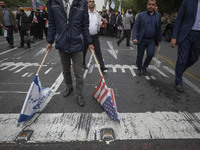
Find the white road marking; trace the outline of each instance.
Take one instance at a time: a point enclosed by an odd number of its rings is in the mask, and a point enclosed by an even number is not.
[[[47,74],[54,68],[50,67],[47,71],[46,70],[44,74]]]
[[[200,112],[192,114],[187,112],[157,112],[153,113],[149,112],[143,113],[119,113],[119,117],[121,121],[120,124],[118,122],[111,120],[104,111],[103,113],[56,113],[58,114],[50,113],[43,113],[34,123],[26,128],[29,129],[34,130],[29,142],[30,143],[60,142],[81,141],[92,141],[101,140],[100,135],[100,130],[104,128],[113,128],[115,135],[115,140],[137,140],[160,139],[200,139],[200,135],[198,131],[200,129],[200,125],[199,121],[200,117]],[[16,128],[16,124],[19,114],[0,114],[0,143],[6,142],[7,143],[13,143],[16,137],[23,128]]]
[[[1,59],[0,63],[6,60],[8,60],[8,58],[6,58],[2,60]]]
[[[93,57],[91,53],[91,55],[89,61],[87,65],[88,68],[90,69],[92,58]],[[88,69],[86,69],[84,73],[83,77],[85,80],[87,73],[88,75]]]
[[[156,77],[152,76],[150,77],[154,80],[156,80]]]
[[[27,77],[31,77],[33,74],[34,73],[30,73]]]
[[[16,47],[12,49],[10,49],[1,53],[0,54],[1,55],[5,54],[9,52],[13,51],[17,49],[17,47]]]
[[[46,48],[42,48],[38,53],[33,56],[36,57],[45,53],[46,53]]]
[[[156,64],[155,65],[156,67],[160,67],[161,66],[161,62],[157,59],[154,57],[153,58],[153,59]]]
[[[199,87],[195,85],[187,79],[184,77],[182,77],[183,81],[184,82],[193,89],[197,92],[200,93],[200,88]],[[167,66],[163,66],[163,68],[167,70],[169,72],[175,76],[175,71],[173,70]]]
[[[148,80],[152,79],[148,76],[146,76],[144,77]]]
[[[121,73],[126,73],[126,69],[130,70],[131,73],[134,78],[136,75],[135,71],[133,71],[137,69],[137,66],[135,65],[123,65],[117,64],[115,65],[111,64],[107,64],[106,67],[111,68],[112,68],[113,72],[113,73],[117,73],[117,69],[119,69],[123,72]],[[154,66],[150,65],[148,69],[154,70],[161,74],[163,76],[167,78],[169,78],[166,74],[159,69]],[[96,65],[93,66],[98,67]]]
[[[24,73],[26,74],[22,75],[22,77],[26,77],[29,73]]]
[[[163,76],[167,78],[169,78],[169,76],[168,76],[163,72],[155,66],[153,65],[151,65],[150,64],[149,69],[154,69],[155,70]]]
[[[3,70],[1,71],[8,69],[9,67],[14,65],[14,62],[10,62],[6,64],[8,65],[0,70]],[[2,66],[4,65],[0,65],[0,67]]]
[[[7,93],[12,94],[10,93],[15,94],[27,94],[29,92],[17,91],[0,91],[0,93],[6,94],[4,93],[9,94]]]
[[[112,41],[107,41],[107,43],[110,49],[108,49],[108,52],[116,59],[117,59],[118,51],[119,50],[115,50],[113,46]]]
[[[17,49],[19,48],[16,47],[12,49],[10,49],[1,53],[0,54],[1,55],[8,53]],[[33,44],[30,45],[33,46],[39,44],[41,41],[38,42]]]
[[[7,68],[11,68],[9,70],[10,71],[12,71],[18,68],[18,67],[22,67],[14,72],[15,73],[17,73],[28,67],[35,66],[33,67],[37,67],[41,65],[37,63],[26,63],[20,62],[16,63],[12,62],[3,62],[5,63],[1,63],[0,66],[1,67],[5,67],[0,70],[2,70],[9,69]],[[44,65],[42,66],[46,66],[48,65]],[[9,67],[14,67],[12,68]]]

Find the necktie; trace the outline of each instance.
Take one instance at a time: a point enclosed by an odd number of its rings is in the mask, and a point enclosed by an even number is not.
[[[68,19],[69,17],[70,5],[69,0],[65,0],[66,4],[65,5],[65,9],[67,17]]]

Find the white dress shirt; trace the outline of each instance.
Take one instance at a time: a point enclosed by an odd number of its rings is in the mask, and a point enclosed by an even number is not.
[[[90,12],[89,10],[89,29],[90,35],[96,35],[98,32],[98,20],[96,15],[95,12]]]
[[[90,35],[94,35],[98,34],[98,31],[100,31],[101,19],[102,19],[99,13],[95,11],[94,12],[90,12],[90,9],[89,11],[89,27]]]

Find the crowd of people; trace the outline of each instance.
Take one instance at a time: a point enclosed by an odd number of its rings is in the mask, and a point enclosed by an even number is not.
[[[29,43],[34,42],[38,40],[43,40],[44,34],[43,36],[43,32],[47,38],[48,24],[48,14],[46,10],[45,12],[45,9],[41,12],[40,8],[35,11],[31,11],[31,14],[28,16],[24,10],[24,8],[20,6],[17,6],[17,10],[15,15],[10,9],[6,7],[6,5],[4,1],[0,1],[0,24],[4,32],[2,34],[2,29],[1,31],[1,35],[5,36],[8,42],[9,46],[9,47],[14,48],[14,42],[13,33],[18,31],[21,39],[20,46],[17,48],[21,48],[24,47],[25,42],[26,43],[29,49],[31,47]]]
[[[47,39],[46,50],[52,50],[52,44],[56,41],[55,49],[58,49],[63,69],[63,73],[66,85],[66,89],[63,93],[64,98],[65,97],[69,96],[73,90],[73,86],[70,67],[73,66],[76,82],[77,104],[84,107],[83,90],[83,69],[88,69],[86,62],[86,58],[87,50],[94,51],[100,64],[101,70],[103,72],[108,69],[104,63],[99,40],[99,35],[108,36],[118,38],[116,42],[119,47],[123,39],[126,38],[126,46],[130,46],[131,33],[133,43],[137,45],[137,56],[136,63],[138,76],[145,75],[148,73],[147,69],[157,49],[159,49],[162,38],[162,33],[166,22],[174,22],[174,27],[172,35],[171,46],[174,47],[178,42],[178,57],[176,65],[176,76],[175,87],[178,92],[183,92],[182,83],[182,76],[184,71],[195,63],[199,58],[200,50],[200,18],[200,0],[191,0],[191,2],[184,0],[180,8],[178,15],[175,10],[171,16],[164,12],[162,17],[158,11],[158,7],[155,0],[148,0],[147,5],[147,10],[140,12],[134,17],[131,8],[124,15],[117,11],[104,11],[99,14],[95,9],[95,0],[88,0],[87,2],[84,0],[52,0],[47,2],[48,13],[44,10],[41,14],[40,10],[32,11],[28,17],[21,6],[19,7],[15,17],[11,10],[7,9],[4,2],[0,0],[0,25],[8,31],[6,38],[11,48],[14,48],[13,37],[13,31],[16,27],[19,31],[21,39],[20,48],[24,46],[24,37],[29,35],[34,37],[34,41],[43,40],[43,31]],[[146,50],[146,57],[143,64],[143,58]],[[28,47],[30,47],[30,42],[27,42]]]

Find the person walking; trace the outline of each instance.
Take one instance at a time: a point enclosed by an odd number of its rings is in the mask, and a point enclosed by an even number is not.
[[[120,44],[125,38],[127,39],[126,44],[126,46],[130,46],[130,42],[131,32],[132,26],[134,22],[134,18],[132,14],[132,10],[130,9],[129,8],[128,12],[125,17],[125,21],[123,27],[124,31],[123,29],[123,35],[117,42],[118,46],[120,46]]]
[[[11,10],[5,7],[6,3],[5,5],[4,1],[0,1],[0,7],[1,5],[0,12],[0,27],[3,28],[7,28],[8,30],[7,29],[7,34],[6,39],[9,45],[9,47],[14,48],[14,44],[13,31],[15,26],[17,29],[17,24],[15,16]]]
[[[99,13],[94,10],[95,8],[95,2],[94,0],[90,0],[88,1],[89,17],[89,29],[90,35],[92,39],[94,47],[94,49],[95,53],[100,65],[101,71],[103,72],[109,68],[107,68],[105,67],[100,47],[99,37],[98,32],[100,29],[101,21],[101,17]],[[85,47],[83,53],[83,67],[84,69],[88,69],[85,63],[86,53],[87,55],[88,44],[86,40],[85,43]]]
[[[175,87],[178,92],[184,92],[182,85],[182,77],[185,70],[190,67],[198,61],[200,53],[200,0],[193,0],[187,1],[189,0],[183,0],[173,27],[173,30],[171,42],[171,47],[175,47],[176,43],[178,43],[178,53],[175,71]]]
[[[73,68],[76,80],[76,86],[77,102],[79,106],[84,106],[85,104],[83,97],[83,72],[82,68],[83,60],[83,48],[84,50],[83,37],[86,39],[90,50],[94,50],[94,46],[92,44],[92,40],[89,33],[89,20],[88,9],[87,4],[85,0],[50,0],[47,4],[49,27],[47,36],[47,40],[48,44],[46,46],[47,51],[52,49],[52,45],[55,39],[56,34],[56,43],[55,47],[59,50],[59,54],[60,56],[63,69],[63,74],[66,85],[66,88],[62,96],[66,97],[70,95],[73,90],[71,71],[70,70],[72,60],[73,64]]]
[[[18,29],[19,27],[19,32],[21,40],[20,45],[18,48],[23,48],[25,43],[24,37],[30,35],[30,22],[28,17],[24,11],[24,8],[22,7],[19,8],[20,12],[19,25]],[[27,41],[26,43],[27,45],[29,49],[30,47],[30,41]]]
[[[157,12],[155,12],[156,0],[149,0],[147,4],[147,11],[140,12],[137,17],[135,23],[133,27],[132,35],[132,39],[134,44],[137,44],[137,57],[136,64],[138,69],[137,70],[136,74],[140,76],[141,74],[145,75],[147,74],[147,70],[146,69],[149,65],[154,55],[156,48],[159,47],[162,38],[161,25],[161,15]],[[144,53],[146,49],[146,53],[147,55],[144,64],[142,65]]]
[[[120,12],[119,11],[115,14],[117,15],[116,22],[117,33],[116,37],[119,38],[120,38],[121,33],[122,29],[122,18]]]

